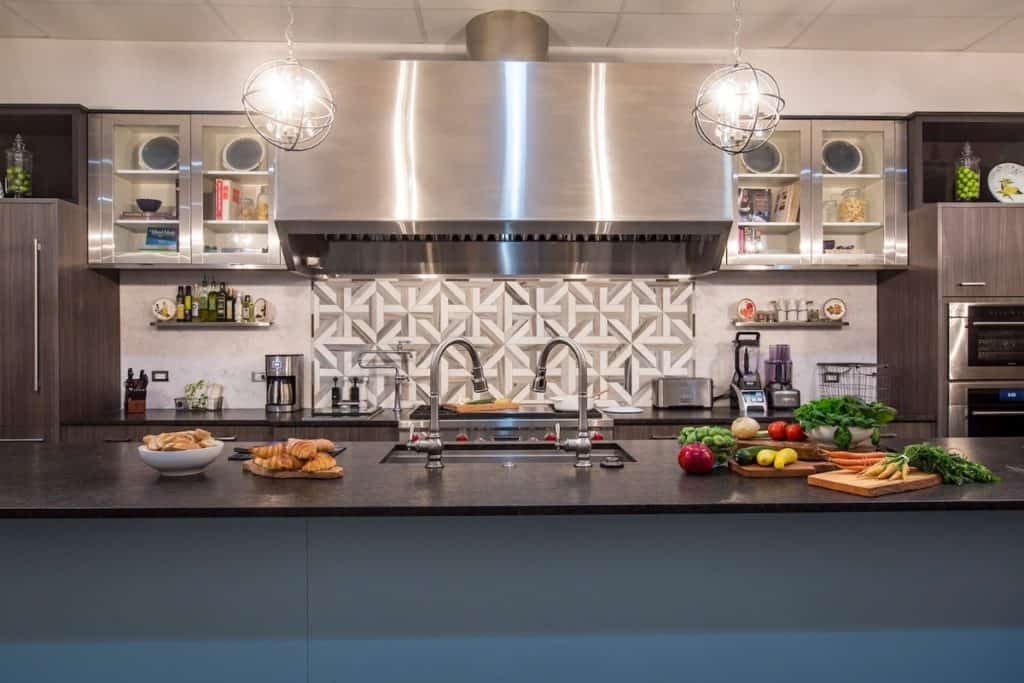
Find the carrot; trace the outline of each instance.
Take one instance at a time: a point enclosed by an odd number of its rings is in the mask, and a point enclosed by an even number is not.
[[[823,450],[824,453],[830,458],[836,457],[850,459],[872,459],[884,457],[888,455],[886,452],[860,452],[838,451],[833,451]]]
[[[881,458],[865,459],[830,458],[830,462],[841,466],[850,465],[864,465],[868,466],[880,462],[885,459],[880,457]]]
[[[869,465],[842,465],[841,469],[852,472],[861,472],[867,469]]]

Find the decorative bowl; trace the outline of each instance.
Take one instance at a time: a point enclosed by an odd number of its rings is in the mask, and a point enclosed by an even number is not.
[[[162,204],[162,200],[147,198],[136,199],[136,204],[140,210],[146,213],[154,213],[159,210]]]
[[[173,477],[199,474],[215,461],[222,451],[224,443],[220,441],[216,441],[215,445],[204,448],[175,451],[153,451],[141,444],[138,448],[140,456],[144,463],[156,470],[163,476]]]

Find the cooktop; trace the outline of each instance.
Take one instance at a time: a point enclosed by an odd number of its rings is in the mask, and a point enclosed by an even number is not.
[[[439,416],[441,420],[493,420],[497,418],[540,419],[561,419],[568,420],[577,419],[578,411],[555,411],[552,407],[543,405],[526,405],[515,410],[469,413],[460,413],[442,406],[439,410]],[[430,420],[430,409],[428,405],[419,405],[412,411],[409,420]],[[599,410],[591,408],[587,412],[588,418],[598,419],[603,417]]]

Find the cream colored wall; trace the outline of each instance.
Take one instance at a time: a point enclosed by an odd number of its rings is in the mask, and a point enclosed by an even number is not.
[[[25,39],[0,39],[0,102],[72,102],[95,108],[114,108],[238,110],[241,84],[255,64],[285,54],[281,45],[250,43],[147,43]],[[1019,111],[1024,100],[1024,79],[1014,77],[1005,65],[1019,61],[1019,55],[948,52],[855,52],[808,50],[749,50],[744,55],[753,62],[772,71],[779,80],[787,103],[786,113],[798,115],[851,115],[906,114],[916,110],[975,111]],[[460,46],[388,45],[361,46],[299,45],[299,58],[459,58],[465,53]],[[722,62],[729,58],[725,52],[670,50],[572,49],[552,48],[552,59],[627,61],[667,61]]]
[[[200,379],[225,385],[225,408],[262,408],[265,404],[265,384],[251,382],[251,372],[264,370],[264,355],[270,353],[302,353],[306,359],[305,378],[310,378],[310,323],[311,301],[309,282],[289,273],[279,272],[262,273],[218,271],[210,275],[258,298],[266,298],[271,306],[274,325],[266,330],[217,330],[190,328],[182,331],[158,330],[150,326],[152,302],[161,297],[174,298],[178,285],[202,279],[202,272],[155,272],[123,271],[121,279],[120,296],[121,353],[122,379],[130,366],[137,373],[144,368],[150,376],[153,370],[167,370],[171,374],[169,383],[150,382],[147,398],[148,408],[173,408],[173,399],[182,395],[185,384]],[[303,392],[304,405],[309,406],[309,383]]]
[[[734,366],[732,341],[737,330],[731,324],[739,300],[751,297],[759,307],[767,307],[769,301],[793,298],[812,300],[819,306],[828,298],[839,297],[847,303],[849,326],[841,330],[761,331],[762,358],[767,358],[768,345],[789,343],[794,364],[794,383],[805,401],[816,398],[816,364],[820,362],[874,362],[876,357],[877,320],[876,307],[876,274],[869,272],[718,272],[695,283],[695,375],[712,377],[717,393],[723,393],[728,386]]]

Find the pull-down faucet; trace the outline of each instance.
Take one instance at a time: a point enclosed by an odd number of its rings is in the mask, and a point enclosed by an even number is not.
[[[462,336],[444,341],[434,350],[430,363],[430,412],[429,433],[427,437],[418,441],[410,441],[407,445],[409,449],[427,454],[426,469],[440,469],[444,467],[442,458],[443,446],[440,433],[439,416],[440,388],[439,367],[441,359],[448,348],[454,345],[462,346],[469,354],[472,364],[471,372],[473,392],[477,394],[488,392],[488,386],[477,351],[470,341]]]
[[[592,466],[590,455],[592,443],[589,437],[588,406],[587,396],[588,390],[588,381],[587,368],[582,348],[572,339],[565,337],[558,337],[549,342],[544,348],[541,353],[532,386],[533,392],[542,393],[546,390],[546,364],[551,351],[554,347],[560,344],[567,346],[575,357],[578,367],[578,432],[576,438],[568,438],[558,444],[559,448],[576,453],[575,468],[588,468]]]

